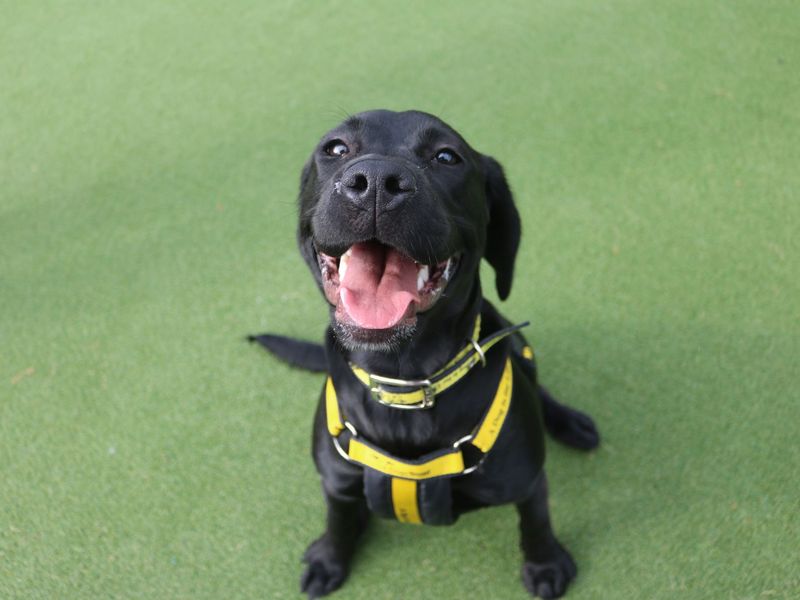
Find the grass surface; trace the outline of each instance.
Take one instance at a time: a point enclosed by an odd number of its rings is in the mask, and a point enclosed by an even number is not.
[[[321,378],[291,371],[242,341],[244,333],[267,330],[318,340],[326,323],[324,305],[294,247],[295,195],[301,165],[318,137],[347,113],[375,107],[423,109],[440,115],[506,167],[526,228],[513,291],[503,310],[511,319],[531,319],[543,378],[562,399],[593,414],[605,435],[603,448],[590,457],[550,444],[548,461],[555,525],[581,567],[569,599],[777,599],[800,598],[800,463],[797,359],[800,354],[800,53],[797,2],[551,2],[368,3],[58,2],[2,3],[0,38],[0,598],[296,598],[302,550],[323,527],[323,500],[309,455],[310,421]],[[370,531],[341,599],[447,598],[522,598],[514,509],[505,507],[468,515],[450,529],[418,528],[380,521]]]

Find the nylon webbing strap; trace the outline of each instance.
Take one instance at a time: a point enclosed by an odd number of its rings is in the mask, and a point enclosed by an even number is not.
[[[395,515],[398,521],[406,523],[421,524],[422,522],[418,505],[417,482],[409,480],[393,477],[391,480],[391,497]]]
[[[513,388],[513,373],[511,360],[507,359],[499,385],[489,409],[470,443],[480,449],[484,454],[488,453],[496,441],[509,410]]]
[[[348,452],[349,457],[355,462],[388,475],[413,480],[431,479],[435,477],[456,475],[462,473],[465,468],[462,451],[455,448],[426,455],[421,461],[410,461],[394,457],[380,449],[354,436],[350,441]]]
[[[328,431],[332,436],[336,437],[344,430],[344,425],[340,415],[337,395],[333,383],[332,378],[328,377],[326,383],[326,415]]]

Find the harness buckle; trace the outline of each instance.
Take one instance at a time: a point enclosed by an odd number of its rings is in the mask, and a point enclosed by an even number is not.
[[[369,380],[369,388],[373,398],[380,403],[386,405],[398,408],[411,409],[423,409],[432,407],[435,401],[435,393],[432,387],[432,382],[428,379],[414,380],[403,380],[372,374],[368,374]],[[387,391],[381,387],[381,384],[398,387],[418,387],[423,393],[423,399],[419,402],[415,404],[399,404],[383,399],[383,393]]]

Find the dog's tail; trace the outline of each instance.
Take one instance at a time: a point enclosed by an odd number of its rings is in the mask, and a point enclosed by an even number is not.
[[[248,341],[257,343],[277,357],[292,366],[314,372],[326,372],[327,364],[324,347],[320,344],[272,334],[261,334],[247,336]]]

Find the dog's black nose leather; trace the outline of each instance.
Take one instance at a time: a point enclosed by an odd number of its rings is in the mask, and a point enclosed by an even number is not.
[[[357,162],[346,169],[341,180],[341,193],[352,202],[366,209],[389,210],[411,197],[416,190],[414,175],[405,167],[390,161],[379,159],[365,159]]]

